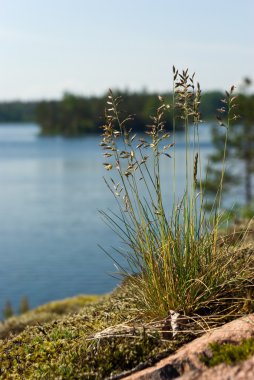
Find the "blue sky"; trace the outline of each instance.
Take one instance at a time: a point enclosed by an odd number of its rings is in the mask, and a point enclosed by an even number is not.
[[[87,95],[104,93],[109,87],[134,90],[144,89],[160,92],[170,89],[171,75],[171,68],[173,64],[180,69],[188,67],[191,71],[195,71],[203,89],[223,89],[240,82],[243,77],[248,76],[254,78],[254,28],[253,24],[254,0],[192,0],[173,1],[169,0],[29,0],[0,0],[1,7],[0,18],[0,100],[23,99],[59,98],[65,90]]]

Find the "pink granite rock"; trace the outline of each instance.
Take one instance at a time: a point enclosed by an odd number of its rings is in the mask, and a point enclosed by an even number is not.
[[[254,357],[247,360],[234,366],[230,366],[222,364],[212,368],[208,368],[199,360],[199,356],[207,350],[210,343],[215,342],[223,343],[224,342],[232,342],[236,343],[246,338],[254,337],[254,313],[228,323],[217,329],[207,333],[181,348],[174,354],[160,361],[155,365],[133,374],[124,378],[126,380],[168,380],[172,379],[187,380],[209,380],[213,379],[228,380],[235,379],[240,380],[245,379],[247,380],[254,379]]]

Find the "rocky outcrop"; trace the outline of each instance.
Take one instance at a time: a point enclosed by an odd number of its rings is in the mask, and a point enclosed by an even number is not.
[[[209,344],[214,342],[223,343],[229,342],[238,343],[244,339],[254,337],[254,313],[228,323],[221,327],[207,333],[181,348],[174,354],[162,360],[152,367],[148,368],[124,378],[126,380],[168,380],[172,379],[185,380],[209,380],[213,379],[228,380],[235,379],[239,380],[246,379],[244,380],[254,379],[254,356],[234,366],[230,366],[225,364],[221,364],[215,367],[211,368],[206,367],[200,360],[201,355],[209,351]]]

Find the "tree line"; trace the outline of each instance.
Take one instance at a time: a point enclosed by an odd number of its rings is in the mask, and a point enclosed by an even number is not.
[[[106,99],[106,95],[98,97],[85,97],[69,93],[65,93],[61,100],[48,100],[37,102],[8,102],[0,103],[0,122],[35,122],[39,124],[41,129],[41,134],[46,136],[55,135],[70,137],[80,136],[91,133],[96,133],[100,132],[100,128],[104,121],[104,112]],[[145,125],[150,122],[150,116],[156,109],[158,105],[158,95],[144,92],[139,93],[121,92],[116,93],[123,98],[123,114],[128,109],[128,114],[135,115],[134,119],[130,122],[132,128],[138,131],[143,130]],[[204,119],[214,119],[215,115],[215,109],[219,107],[221,97],[222,93],[215,91],[204,93],[202,98],[201,111]],[[172,116],[169,112],[166,118],[166,127],[168,130],[172,129]],[[169,99],[172,94],[162,94],[162,96]]]
[[[8,102],[0,102],[0,123],[17,122],[35,122],[36,120],[37,106],[38,108],[39,103],[34,101],[29,102],[15,101],[12,101]]]
[[[44,101],[38,104],[36,116],[37,116],[37,121],[41,127],[41,131],[43,135],[79,136],[89,133],[96,133],[101,131],[100,128],[104,121],[104,112],[106,101],[106,95],[101,97],[83,97],[75,95],[66,92],[60,101]],[[144,126],[150,122],[150,115],[155,111],[158,106],[158,94],[138,93],[118,92],[114,94],[120,96],[123,100],[122,112],[124,116],[134,115],[134,119],[129,122],[129,127],[136,131],[140,131],[144,130]],[[219,102],[222,95],[220,92],[211,92],[203,95],[202,107],[201,111],[207,119],[214,117],[214,110],[219,106]],[[169,111],[165,121],[165,126],[168,130],[172,129],[172,116]],[[162,94],[163,97],[170,98],[171,94]],[[127,115],[125,110],[129,110]]]

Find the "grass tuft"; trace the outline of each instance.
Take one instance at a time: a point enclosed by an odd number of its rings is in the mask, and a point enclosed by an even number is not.
[[[199,128],[202,127],[199,109],[201,98],[201,91],[199,83],[195,83],[195,76],[189,74],[188,69],[181,72],[173,68],[173,94],[171,102],[167,102],[159,95],[157,109],[151,117],[151,124],[146,126],[143,135],[138,136],[127,126],[134,116],[124,114],[121,109],[122,98],[114,96],[113,91],[109,91],[105,113],[106,122],[103,128],[103,138],[101,144],[105,159],[104,166],[108,174],[105,182],[115,198],[119,213],[101,212],[105,220],[119,236],[124,246],[124,250],[116,250],[117,254],[123,256],[126,264],[121,266],[117,257],[110,255],[117,264],[123,277],[128,277],[133,288],[133,295],[139,308],[144,314],[154,318],[168,317],[172,310],[186,315],[220,313],[226,316],[236,312],[245,296],[246,290],[253,287],[253,254],[251,250],[241,257],[242,238],[236,239],[233,246],[229,244],[220,244],[220,230],[223,218],[220,208],[224,177],[228,135],[234,112],[236,98],[233,94],[234,86],[225,95],[223,101],[223,110],[218,117],[219,127],[225,131],[225,136],[222,169],[217,193],[211,212],[206,212],[205,191],[202,180],[202,164],[200,159],[199,138]],[[177,163],[175,157],[175,125],[181,123],[185,136],[185,183],[184,188],[177,192],[176,185]],[[164,128],[164,120],[168,111],[172,113],[174,128],[172,136]],[[168,176],[166,183],[162,180],[160,167],[168,164]],[[165,195],[165,186],[171,188],[169,196]]]

